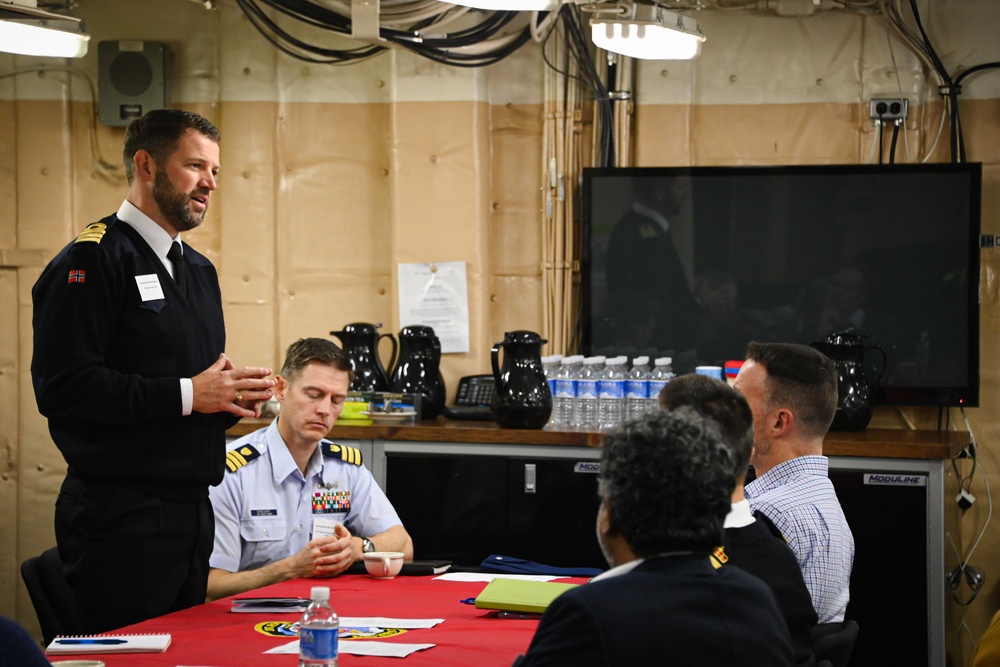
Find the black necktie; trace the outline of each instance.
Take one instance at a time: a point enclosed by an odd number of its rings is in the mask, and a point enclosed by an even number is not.
[[[186,283],[185,268],[181,246],[179,242],[173,242],[170,249],[167,254],[167,258],[171,260],[173,267],[173,273],[174,279],[182,294],[187,295],[186,288]]]

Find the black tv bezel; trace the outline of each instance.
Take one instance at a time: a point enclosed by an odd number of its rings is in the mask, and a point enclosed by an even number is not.
[[[969,320],[967,345],[968,353],[967,384],[963,387],[889,387],[882,385],[875,390],[876,404],[951,407],[978,407],[980,398],[980,316],[981,262],[980,251],[982,203],[982,164],[975,162],[956,163],[927,163],[794,165],[766,166],[755,165],[713,166],[588,167],[582,170],[580,195],[582,232],[581,246],[580,320],[581,348],[587,354],[592,348],[591,287],[591,265],[592,181],[597,178],[612,176],[619,177],[731,176],[754,177],[809,175],[910,174],[961,174],[968,177],[969,245],[968,252],[969,282],[967,308]]]

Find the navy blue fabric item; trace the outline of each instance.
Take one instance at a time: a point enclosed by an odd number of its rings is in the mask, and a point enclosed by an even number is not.
[[[520,558],[493,554],[489,556],[479,566],[488,571],[509,574],[527,574],[572,577],[594,577],[604,571],[597,568],[575,568],[559,567],[541,564]]]

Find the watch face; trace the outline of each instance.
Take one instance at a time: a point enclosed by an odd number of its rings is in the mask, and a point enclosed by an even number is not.
[[[375,547],[372,541],[367,538],[363,538],[363,553],[371,553],[375,551]]]

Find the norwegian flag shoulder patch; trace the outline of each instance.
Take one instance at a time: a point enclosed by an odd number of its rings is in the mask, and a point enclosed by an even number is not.
[[[75,283],[86,283],[86,270],[70,270],[68,277],[68,283],[72,284]]]

